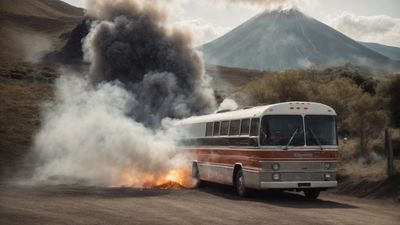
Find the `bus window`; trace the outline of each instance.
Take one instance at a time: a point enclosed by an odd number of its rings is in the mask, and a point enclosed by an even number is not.
[[[250,136],[258,136],[259,124],[259,118],[253,118],[251,121],[250,132]]]
[[[204,136],[212,136],[213,128],[213,123],[211,122],[207,123],[206,124],[206,135]]]
[[[239,132],[240,120],[233,120],[232,122],[231,120],[230,126],[229,135],[239,135]]]
[[[229,121],[222,121],[221,123],[220,134],[221,136],[226,135],[228,135],[229,127]]]
[[[261,126],[262,126],[261,131],[260,141],[261,145],[274,146],[304,146],[304,137],[303,120],[301,115],[273,115],[269,116],[263,116]]]
[[[243,119],[241,124],[240,135],[249,135],[250,127],[250,119]]]
[[[336,121],[335,116],[325,115],[305,115],[306,137],[306,143],[308,146],[331,145],[337,145],[336,125]]]
[[[214,125],[213,136],[219,136],[220,132],[220,122],[218,121],[219,122],[214,122]]]

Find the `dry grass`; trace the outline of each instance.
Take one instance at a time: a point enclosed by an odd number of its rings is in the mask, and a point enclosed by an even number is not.
[[[33,136],[39,127],[40,123],[40,106],[42,102],[52,98],[52,84],[47,82],[26,80],[9,79],[4,77],[0,77],[0,160],[0,168],[13,168],[18,160],[22,159],[23,157],[28,151],[31,145]]]
[[[387,159],[385,155],[384,148],[384,143],[383,138],[371,140],[369,144],[368,152],[364,155],[360,155],[359,138],[349,139],[345,144],[343,140],[339,140],[340,150],[340,159],[338,167],[338,174],[341,176],[346,176],[358,179],[365,178],[369,180],[381,180],[387,177]],[[395,169],[395,173],[400,173],[400,159],[395,159],[394,162]],[[399,151],[396,148],[395,151]]]
[[[81,21],[83,14],[82,9],[73,7],[61,1],[55,0],[1,0],[0,5],[0,57],[0,168],[12,168],[18,160],[22,158],[28,151],[32,142],[32,138],[40,124],[40,106],[42,102],[52,97],[52,82],[56,76],[56,72],[52,69],[33,64],[28,62],[39,61],[41,51],[56,46],[60,42],[59,35],[70,30]]]

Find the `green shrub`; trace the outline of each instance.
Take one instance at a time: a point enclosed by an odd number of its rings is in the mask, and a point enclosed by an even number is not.
[[[395,90],[400,90],[400,78],[395,82],[391,82],[389,92],[383,95],[381,90],[378,95],[374,92],[383,88],[376,85],[380,84],[376,79],[363,77],[358,72],[350,75],[343,75],[341,69],[339,74],[335,74],[335,70],[329,70],[329,75],[325,72],[298,70],[287,71],[274,73],[269,73],[257,80],[248,83],[240,89],[243,92],[248,96],[249,103],[255,105],[269,104],[290,101],[311,101],[323,103],[329,105],[334,108],[337,113],[338,129],[339,135],[346,136],[357,137],[359,141],[360,154],[365,154],[369,148],[368,145],[370,140],[377,138],[382,134],[384,127],[388,125],[388,107],[386,95],[390,95],[392,98],[391,102],[395,101],[397,103],[396,107],[400,106],[400,96],[394,100],[392,96],[397,96],[400,92]],[[400,114],[400,107],[398,113]]]

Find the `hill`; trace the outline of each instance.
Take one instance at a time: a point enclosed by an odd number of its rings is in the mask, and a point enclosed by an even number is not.
[[[58,0],[0,0],[0,117],[0,179],[9,172],[15,172],[17,168],[22,169],[18,163],[26,157],[32,143],[32,139],[40,124],[40,107],[43,102],[52,98],[54,80],[58,74],[57,70],[34,62],[39,62],[42,52],[62,45],[66,41],[62,38],[82,21],[84,13],[82,9],[74,7]],[[29,167],[29,163],[22,164]]]
[[[400,60],[400,48],[398,47],[384,45],[376,43],[364,42],[358,42],[361,44],[389,58],[393,60]]]
[[[59,0],[1,0],[0,5],[0,49],[3,49],[0,53],[1,67],[9,67],[16,63],[23,61],[33,61],[37,60],[37,54],[44,50],[48,50],[53,47],[60,45],[60,35],[71,30],[81,21],[84,13],[83,9],[77,8]]]
[[[312,18],[305,15],[297,10],[292,9],[280,11],[264,12],[254,17],[220,38],[202,46],[206,63],[231,67],[235,67],[251,69],[279,71],[281,70],[303,68],[311,66],[321,68],[349,63],[359,65],[384,64],[391,63],[389,58],[370,49],[328,26]]]

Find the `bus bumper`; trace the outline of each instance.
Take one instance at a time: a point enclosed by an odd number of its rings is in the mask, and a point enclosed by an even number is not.
[[[275,181],[273,182],[260,182],[260,188],[263,189],[297,189],[316,188],[333,188],[337,186],[337,181]]]

